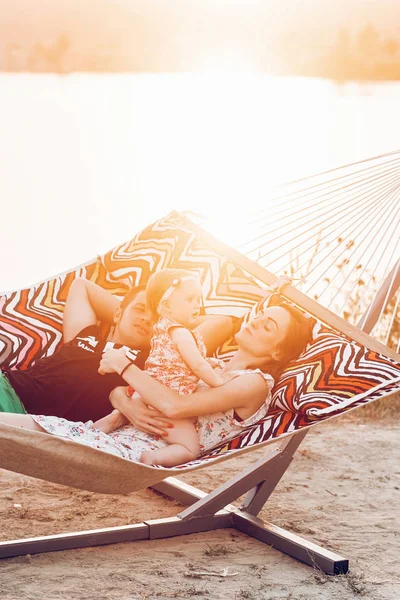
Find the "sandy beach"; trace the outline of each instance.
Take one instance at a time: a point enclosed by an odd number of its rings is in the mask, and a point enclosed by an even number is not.
[[[349,558],[351,571],[345,576],[328,576],[234,530],[228,529],[155,541],[145,541],[11,558],[0,560],[2,599],[63,598],[109,600],[186,598],[225,599],[339,600],[361,597],[373,600],[396,600],[400,597],[399,548],[400,521],[398,508],[400,493],[400,425],[392,421],[354,420],[347,417],[321,426],[310,432],[298,451],[292,464],[260,516]],[[181,508],[179,504],[149,490],[125,496],[112,496],[83,492],[1,470],[0,477],[1,540],[121,525],[178,514]],[[210,490],[261,456],[260,450],[222,464],[188,474],[182,479],[202,489]],[[226,568],[227,577],[219,575]]]

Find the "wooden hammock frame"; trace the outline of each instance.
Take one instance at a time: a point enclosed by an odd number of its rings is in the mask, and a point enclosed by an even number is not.
[[[156,484],[152,488],[189,506],[175,517],[146,521],[138,524],[0,542],[0,558],[122,542],[149,539],[156,539],[223,528],[234,528],[328,574],[345,574],[349,568],[349,560],[308,541],[286,530],[261,520],[258,515],[289,466],[297,449],[308,432],[308,427],[269,445],[263,458],[208,494],[171,477]],[[284,292],[284,296],[300,306],[327,325],[336,329],[368,348],[400,362],[400,355],[385,346],[360,329],[350,324],[289,285]],[[206,239],[207,243],[220,254],[231,260],[258,280],[271,287],[278,282],[277,277],[238,252],[219,241],[183,216],[179,215],[185,225]],[[390,301],[400,284],[400,279],[393,270],[378,292],[368,312],[367,326],[369,331],[381,312]],[[246,493],[243,504],[238,508],[230,504]]]

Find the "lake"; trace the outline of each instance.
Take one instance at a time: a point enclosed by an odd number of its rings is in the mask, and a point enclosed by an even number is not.
[[[339,85],[326,80],[291,77],[276,77],[260,74],[74,74],[65,76],[1,73],[0,77],[1,245],[0,289],[7,290],[25,286],[81,263],[129,238],[142,227],[171,210],[192,210],[204,216],[209,230],[233,245],[244,234],[242,223],[248,213],[266,209],[271,186],[398,149],[400,142],[400,122],[398,115],[400,83],[350,83]]]

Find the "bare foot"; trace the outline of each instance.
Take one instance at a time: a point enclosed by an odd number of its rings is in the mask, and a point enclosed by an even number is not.
[[[127,419],[119,411],[115,409],[110,414],[95,422],[91,427],[92,428],[98,429],[104,433],[109,433],[120,427],[127,424]]]
[[[150,451],[144,451],[141,455],[140,461],[144,464],[151,466],[156,464],[156,451],[152,451],[148,450]]]

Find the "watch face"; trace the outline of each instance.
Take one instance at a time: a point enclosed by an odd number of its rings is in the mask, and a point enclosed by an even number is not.
[[[137,350],[131,350],[130,348],[126,348],[125,351],[125,353],[127,357],[131,362],[135,362],[139,353],[139,351]]]

